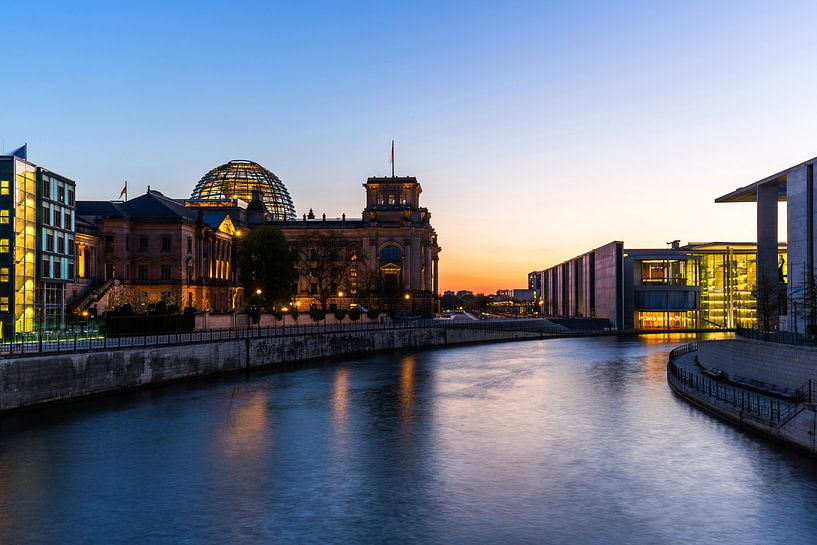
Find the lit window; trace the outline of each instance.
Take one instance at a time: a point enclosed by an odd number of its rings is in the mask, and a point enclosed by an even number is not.
[[[9,210],[0,210],[0,224],[8,224],[9,222]]]
[[[7,267],[2,267],[4,268],[0,268],[0,283],[5,283],[9,282],[9,268]]]
[[[9,252],[10,242],[9,244],[9,239],[5,238],[1,239],[0,240],[0,253],[7,253]]]
[[[10,188],[9,181],[7,180],[0,180],[0,195],[9,195],[10,193]]]
[[[9,310],[9,297],[0,297],[0,312],[8,312]]]

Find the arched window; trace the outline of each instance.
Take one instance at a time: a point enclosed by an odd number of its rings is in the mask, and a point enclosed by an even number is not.
[[[402,253],[401,249],[397,246],[393,245],[388,245],[381,250],[380,255],[381,264],[391,263],[397,265],[402,265]]]
[[[390,194],[388,198],[388,204],[391,205],[395,205],[396,203],[396,198],[394,194]]]
[[[377,197],[377,204],[379,205],[383,205],[384,203],[384,199],[382,194],[378,194]]]

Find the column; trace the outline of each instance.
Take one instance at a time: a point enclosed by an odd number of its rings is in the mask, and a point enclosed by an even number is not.
[[[758,324],[763,328],[775,328],[778,315],[776,302],[778,278],[777,262],[778,238],[778,217],[777,213],[778,201],[778,188],[776,184],[771,183],[758,186],[757,191],[757,261],[756,274],[757,308]]]
[[[434,296],[439,296],[439,283],[438,279],[439,269],[438,267],[439,259],[437,255],[433,255],[433,292]]]
[[[403,240],[404,256],[402,267],[402,282],[404,290],[411,290],[413,286],[411,281],[413,273],[413,260],[412,249],[410,244],[410,240]]]
[[[432,286],[431,261],[431,252],[430,245],[426,245],[424,249],[424,266],[425,270],[424,281],[424,290],[431,290]]]

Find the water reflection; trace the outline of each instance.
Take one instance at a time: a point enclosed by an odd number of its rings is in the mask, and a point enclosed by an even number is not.
[[[666,353],[674,344],[648,339],[570,339],[502,344],[369,357],[334,365],[170,387],[123,398],[98,399],[67,408],[0,421],[0,543],[238,543],[435,543],[458,544],[483,543],[809,543],[817,532],[817,470],[812,462],[725,425],[674,397],[665,384]]]

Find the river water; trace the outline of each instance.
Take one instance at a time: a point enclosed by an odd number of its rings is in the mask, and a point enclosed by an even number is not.
[[[473,346],[372,356],[311,367],[175,385],[7,416],[0,419],[0,544],[404,544],[817,544],[817,463],[724,424],[675,397],[665,383],[666,354],[679,338],[645,337],[548,340]]]

